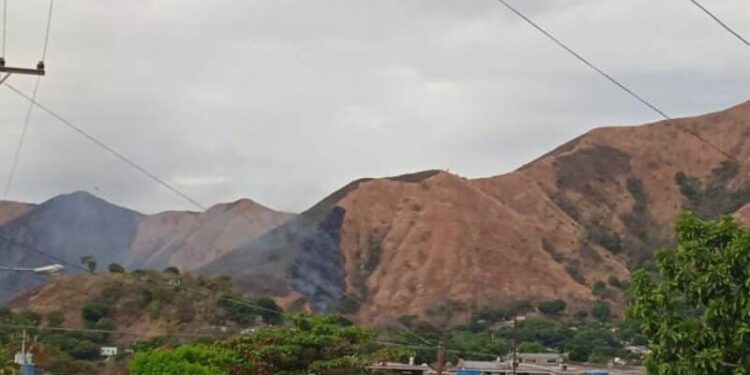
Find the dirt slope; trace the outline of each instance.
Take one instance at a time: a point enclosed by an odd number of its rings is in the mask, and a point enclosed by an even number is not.
[[[131,257],[127,266],[150,269],[161,269],[170,265],[186,270],[195,269],[239,246],[288,221],[293,215],[269,209],[248,199],[243,199],[232,203],[215,205],[203,213],[170,211],[149,216],[140,222],[131,247]]]
[[[10,201],[0,201],[0,225],[3,225],[8,222],[24,214],[34,207],[34,205],[25,203]]]
[[[747,160],[750,155],[750,102],[718,113],[634,127],[610,127],[593,130],[510,174],[471,180],[436,170],[392,178],[359,180],[343,188],[292,221],[208,264],[202,271],[210,273],[229,272],[250,294],[273,284],[275,292],[282,294],[296,291],[304,295],[318,311],[333,311],[345,300],[362,302],[355,317],[362,320],[384,319],[413,314],[451,319],[485,306],[499,306],[522,300],[538,301],[561,297],[574,306],[590,304],[594,299],[591,288],[596,281],[606,281],[613,276],[624,281],[633,267],[650,266],[653,249],[671,243],[671,228],[677,214],[687,208],[707,218],[734,212],[750,201]],[[620,292],[609,290],[607,297],[617,307],[622,303]]]

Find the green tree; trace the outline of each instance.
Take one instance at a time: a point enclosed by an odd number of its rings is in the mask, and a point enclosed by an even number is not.
[[[102,319],[108,315],[109,311],[109,306],[105,304],[96,302],[91,302],[84,306],[81,311],[81,315],[84,321],[90,325],[98,323]]]
[[[596,302],[592,307],[592,316],[602,322],[606,321],[610,319],[610,308],[608,304],[604,302]]]
[[[125,268],[119,264],[117,263],[111,263],[108,267],[108,271],[111,273],[125,273]]]
[[[606,284],[602,281],[600,280],[595,282],[592,288],[592,290],[593,294],[599,298],[603,297],[606,290]]]
[[[242,360],[234,353],[228,349],[215,346],[209,346],[198,344],[182,346],[174,350],[160,349],[137,353],[129,365],[130,374],[135,375],[228,375],[241,372],[230,372]]]
[[[645,271],[639,271],[634,274],[632,285],[633,297],[628,315],[641,322],[643,332],[650,342],[651,354],[647,356],[646,363],[650,373],[660,375],[695,375],[700,374],[735,375],[746,374],[750,366],[750,230],[742,228],[728,216],[716,221],[703,221],[690,214],[685,214],[678,220],[676,237],[679,245],[674,249],[658,251],[656,257],[659,274],[657,279]]]
[[[93,256],[82,256],[80,260],[81,264],[83,264],[88,269],[90,273],[95,273],[97,266],[97,264]]]
[[[522,342],[519,346],[518,351],[522,353],[545,353],[548,351],[547,350],[544,345],[534,342]]]
[[[283,323],[284,320],[283,309],[277,305],[273,299],[269,297],[260,297],[254,300],[256,313],[260,316],[265,323],[275,325]]]
[[[290,317],[291,325],[277,328],[262,328],[250,335],[238,336],[222,345],[242,357],[242,369],[251,369],[262,363],[269,374],[307,374],[313,372],[320,375],[345,374],[361,374],[364,368],[359,355],[375,336],[373,331],[354,325],[338,316],[320,316],[308,317],[297,315]]]
[[[538,305],[538,311],[546,315],[559,315],[566,309],[567,305],[563,300],[557,299],[555,300],[543,302]]]

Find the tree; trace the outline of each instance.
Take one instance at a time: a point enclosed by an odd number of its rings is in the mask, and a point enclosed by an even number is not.
[[[112,273],[125,273],[125,268],[119,264],[117,263],[111,263],[108,267],[109,272]]]
[[[87,267],[90,273],[95,273],[97,266],[97,264],[93,256],[82,256],[80,260],[81,264],[82,264]]]
[[[536,342],[522,342],[519,346],[518,351],[522,353],[544,353],[548,352],[544,345],[541,344]]]
[[[658,279],[643,270],[634,274],[632,284],[633,298],[628,313],[629,317],[640,321],[643,332],[650,342],[651,354],[647,356],[646,363],[650,373],[660,375],[682,374],[687,375],[707,374],[728,375],[746,374],[750,364],[750,269],[750,230],[742,229],[731,217],[724,217],[716,221],[703,221],[691,214],[684,214],[678,220],[676,237],[678,244],[676,248],[657,252]]]
[[[174,275],[179,276],[180,274],[180,269],[174,266],[170,266],[166,268],[165,268],[163,272],[166,273],[170,273]]]
[[[102,303],[93,302],[84,306],[81,311],[82,317],[85,322],[89,324],[96,324],[103,318],[109,314],[109,306]]]
[[[592,288],[592,290],[593,294],[599,298],[602,298],[606,290],[606,284],[602,281],[600,280],[595,282]]]
[[[616,288],[621,289],[623,284],[622,283],[616,276],[613,275],[608,278],[608,284],[613,287]]]
[[[546,315],[559,315],[566,309],[567,305],[565,302],[559,299],[551,301],[543,302],[538,305],[538,311]]]
[[[234,374],[231,370],[242,360],[234,353],[228,349],[217,346],[209,346],[197,344],[182,346],[173,350],[159,349],[137,353],[129,365],[130,375],[149,375],[153,374],[168,375],[182,375],[186,374],[197,375],[225,375]]]
[[[592,307],[592,316],[599,320],[603,322],[609,320],[610,316],[610,308],[608,304],[604,302],[596,302]]]
[[[277,328],[261,328],[251,335],[238,336],[226,342],[222,346],[238,354],[241,359],[241,370],[251,369],[262,364],[268,374],[306,374],[314,372],[319,375],[346,374],[362,374],[364,365],[359,355],[375,336],[373,331],[354,325],[338,316],[320,316],[308,317],[297,315],[290,318],[291,325]]]
[[[284,319],[283,313],[283,309],[277,305],[273,299],[269,297],[260,297],[254,300],[254,304],[257,305],[255,309],[257,314],[260,316],[265,323],[274,325],[283,323]]]
[[[579,310],[581,311],[577,311],[574,315],[574,318],[577,320],[582,321],[586,320],[588,316],[588,312],[584,310]]]

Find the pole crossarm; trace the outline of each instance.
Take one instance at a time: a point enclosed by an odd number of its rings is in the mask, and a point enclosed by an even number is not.
[[[38,66],[36,69],[32,68],[25,68],[5,66],[0,65],[0,72],[3,72],[11,74],[17,74],[30,75],[43,76],[46,74],[45,70],[43,66]]]

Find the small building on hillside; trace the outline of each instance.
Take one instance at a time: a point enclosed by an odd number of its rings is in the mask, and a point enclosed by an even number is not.
[[[553,367],[562,365],[564,361],[562,355],[558,353],[518,353],[517,357],[519,364],[525,364],[543,366]]]

